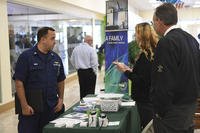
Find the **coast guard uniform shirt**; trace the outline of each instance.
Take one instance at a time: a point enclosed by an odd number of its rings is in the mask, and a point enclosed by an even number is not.
[[[15,80],[17,79],[23,82],[25,90],[25,91],[29,89],[42,89],[45,103],[50,107],[54,107],[57,103],[58,95],[57,91],[58,87],[58,82],[63,81],[65,78],[64,70],[62,62],[60,58],[55,52],[51,51],[46,54],[41,53],[38,49],[37,45],[32,48],[22,53],[19,57],[16,65],[15,72],[13,79]]]

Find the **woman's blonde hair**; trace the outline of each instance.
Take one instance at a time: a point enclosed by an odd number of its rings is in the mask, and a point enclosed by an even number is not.
[[[145,22],[143,23],[141,23],[137,24],[135,28],[136,40],[138,44],[142,51],[143,52],[144,52],[148,60],[149,58],[150,56],[150,60],[153,60],[154,52],[153,52],[156,46],[159,39],[158,40],[158,36],[151,25],[149,23]]]

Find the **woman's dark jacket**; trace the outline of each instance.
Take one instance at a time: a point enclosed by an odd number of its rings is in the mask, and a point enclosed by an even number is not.
[[[144,52],[142,52],[139,57],[135,64],[132,72],[126,70],[124,74],[132,81],[132,85],[131,96],[135,101],[140,102],[150,102],[150,98],[149,93],[151,85],[151,68],[152,64],[149,58],[148,60]]]

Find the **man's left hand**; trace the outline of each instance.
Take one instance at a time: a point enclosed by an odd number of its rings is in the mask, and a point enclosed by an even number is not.
[[[54,109],[55,112],[58,112],[62,109],[63,105],[63,99],[59,98],[58,97],[58,102]]]

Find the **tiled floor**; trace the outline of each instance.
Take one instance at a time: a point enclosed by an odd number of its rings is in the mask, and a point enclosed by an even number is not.
[[[0,114],[0,133],[17,133],[17,125],[18,121],[17,119],[17,115],[15,115],[14,110],[15,109],[12,109],[4,113]],[[75,80],[65,85],[65,95],[64,102],[67,108],[71,107],[72,105],[78,101],[79,101],[79,87],[78,80]],[[97,83],[97,84],[95,93],[99,93],[100,89],[103,89],[104,87],[103,81],[104,75],[104,71],[102,71],[98,74]],[[195,133],[200,133],[200,130],[195,130]]]

